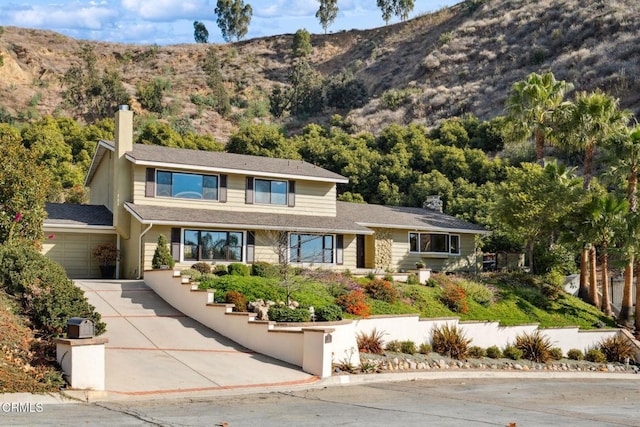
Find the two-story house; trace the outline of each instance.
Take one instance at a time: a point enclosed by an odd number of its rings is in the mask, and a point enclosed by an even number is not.
[[[220,152],[208,152],[133,143],[133,112],[123,105],[116,114],[115,142],[99,141],[85,184],[89,188],[90,205],[48,204],[44,231],[55,235],[44,244],[43,251],[64,266],[72,278],[99,277],[98,263],[91,255],[92,247],[108,240],[117,245],[121,254],[117,272],[121,278],[138,278],[149,268],[159,235],[163,233],[169,242],[178,269],[187,268],[195,262],[219,263],[264,261],[276,263],[284,260],[290,264],[343,270],[400,271],[414,269],[417,261],[422,261],[434,271],[473,271],[479,268],[476,253],[476,235],[488,232],[481,227],[444,214],[437,209],[409,208],[338,202],[336,185],[348,182],[348,178],[300,160],[277,159]]]

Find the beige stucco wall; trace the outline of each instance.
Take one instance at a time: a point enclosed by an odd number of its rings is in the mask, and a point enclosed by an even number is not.
[[[336,212],[335,202],[336,198],[336,188],[334,183],[299,180],[296,181],[295,207],[273,205],[245,204],[245,188],[246,176],[229,174],[227,180],[227,203],[222,203],[215,201],[184,199],[161,197],[145,198],[146,178],[146,168],[138,165],[134,170],[133,202],[142,205],[157,205],[161,206],[234,211],[275,213],[322,216],[335,216]],[[193,173],[202,173],[193,169]]]
[[[106,153],[98,166],[90,184],[89,200],[89,204],[96,205],[104,205],[111,211],[113,211],[113,206],[112,169],[110,166],[113,154],[110,150],[106,150]]]

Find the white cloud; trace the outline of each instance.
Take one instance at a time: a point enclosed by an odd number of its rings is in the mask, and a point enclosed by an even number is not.
[[[181,19],[200,20],[214,16],[215,1],[207,0],[121,0],[123,12],[145,20],[161,22],[168,22]]]
[[[60,28],[77,29],[89,29],[94,30],[102,28],[107,25],[111,25],[111,22],[118,17],[118,12],[110,8],[103,6],[94,6],[74,7],[77,5],[65,5],[63,6],[36,6],[14,10],[5,10],[2,15],[6,19],[14,25],[32,28],[43,28],[56,30]]]

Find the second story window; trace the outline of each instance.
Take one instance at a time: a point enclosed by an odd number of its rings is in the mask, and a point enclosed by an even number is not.
[[[260,179],[255,179],[255,203],[266,204],[287,205],[287,181],[268,180]]]
[[[218,175],[206,175],[174,172],[162,171],[157,171],[156,188],[156,195],[160,197],[168,197],[194,199],[214,200],[218,200],[219,196],[218,179]]]

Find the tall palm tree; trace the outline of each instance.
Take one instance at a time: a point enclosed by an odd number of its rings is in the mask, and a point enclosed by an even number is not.
[[[625,221],[629,206],[627,201],[619,198],[611,192],[601,197],[596,197],[592,203],[590,215],[588,221],[593,229],[595,239],[593,243],[600,246],[601,263],[602,297],[600,307],[605,314],[609,316],[612,314],[611,307],[611,298],[609,290],[608,264],[609,250],[610,246],[617,234],[623,234],[626,230],[626,225]],[[597,287],[592,286],[594,294],[597,294]],[[595,282],[592,277],[592,282]]]
[[[640,126],[637,126],[622,133],[619,138],[615,138],[611,147],[612,161],[613,165],[609,173],[614,177],[625,180],[630,216],[627,222],[629,226],[625,243],[625,252],[627,260],[624,272],[624,283],[621,308],[617,321],[624,325],[628,325],[631,320],[631,309],[633,305],[633,297],[632,293],[634,272],[634,258],[640,259],[634,255],[640,251],[640,219],[637,214],[638,209],[637,202],[637,193],[638,177],[640,173]],[[640,264],[635,269],[640,272]]]
[[[509,119],[524,138],[528,138],[533,134],[535,141],[537,163],[542,165],[544,158],[544,147],[547,136],[552,129],[551,125],[554,111],[562,104],[565,94],[573,89],[573,85],[564,81],[557,81],[551,71],[544,74],[530,73],[526,80],[516,82],[512,87],[512,94],[508,97],[506,106]]]
[[[589,93],[583,91],[577,94],[574,103],[563,103],[562,107],[557,110],[556,119],[559,132],[559,139],[570,148],[579,151],[584,151],[584,162],[583,166],[584,188],[589,188],[593,170],[593,161],[596,145],[605,145],[624,130],[631,114],[618,108],[619,100],[597,89],[596,91]]]

